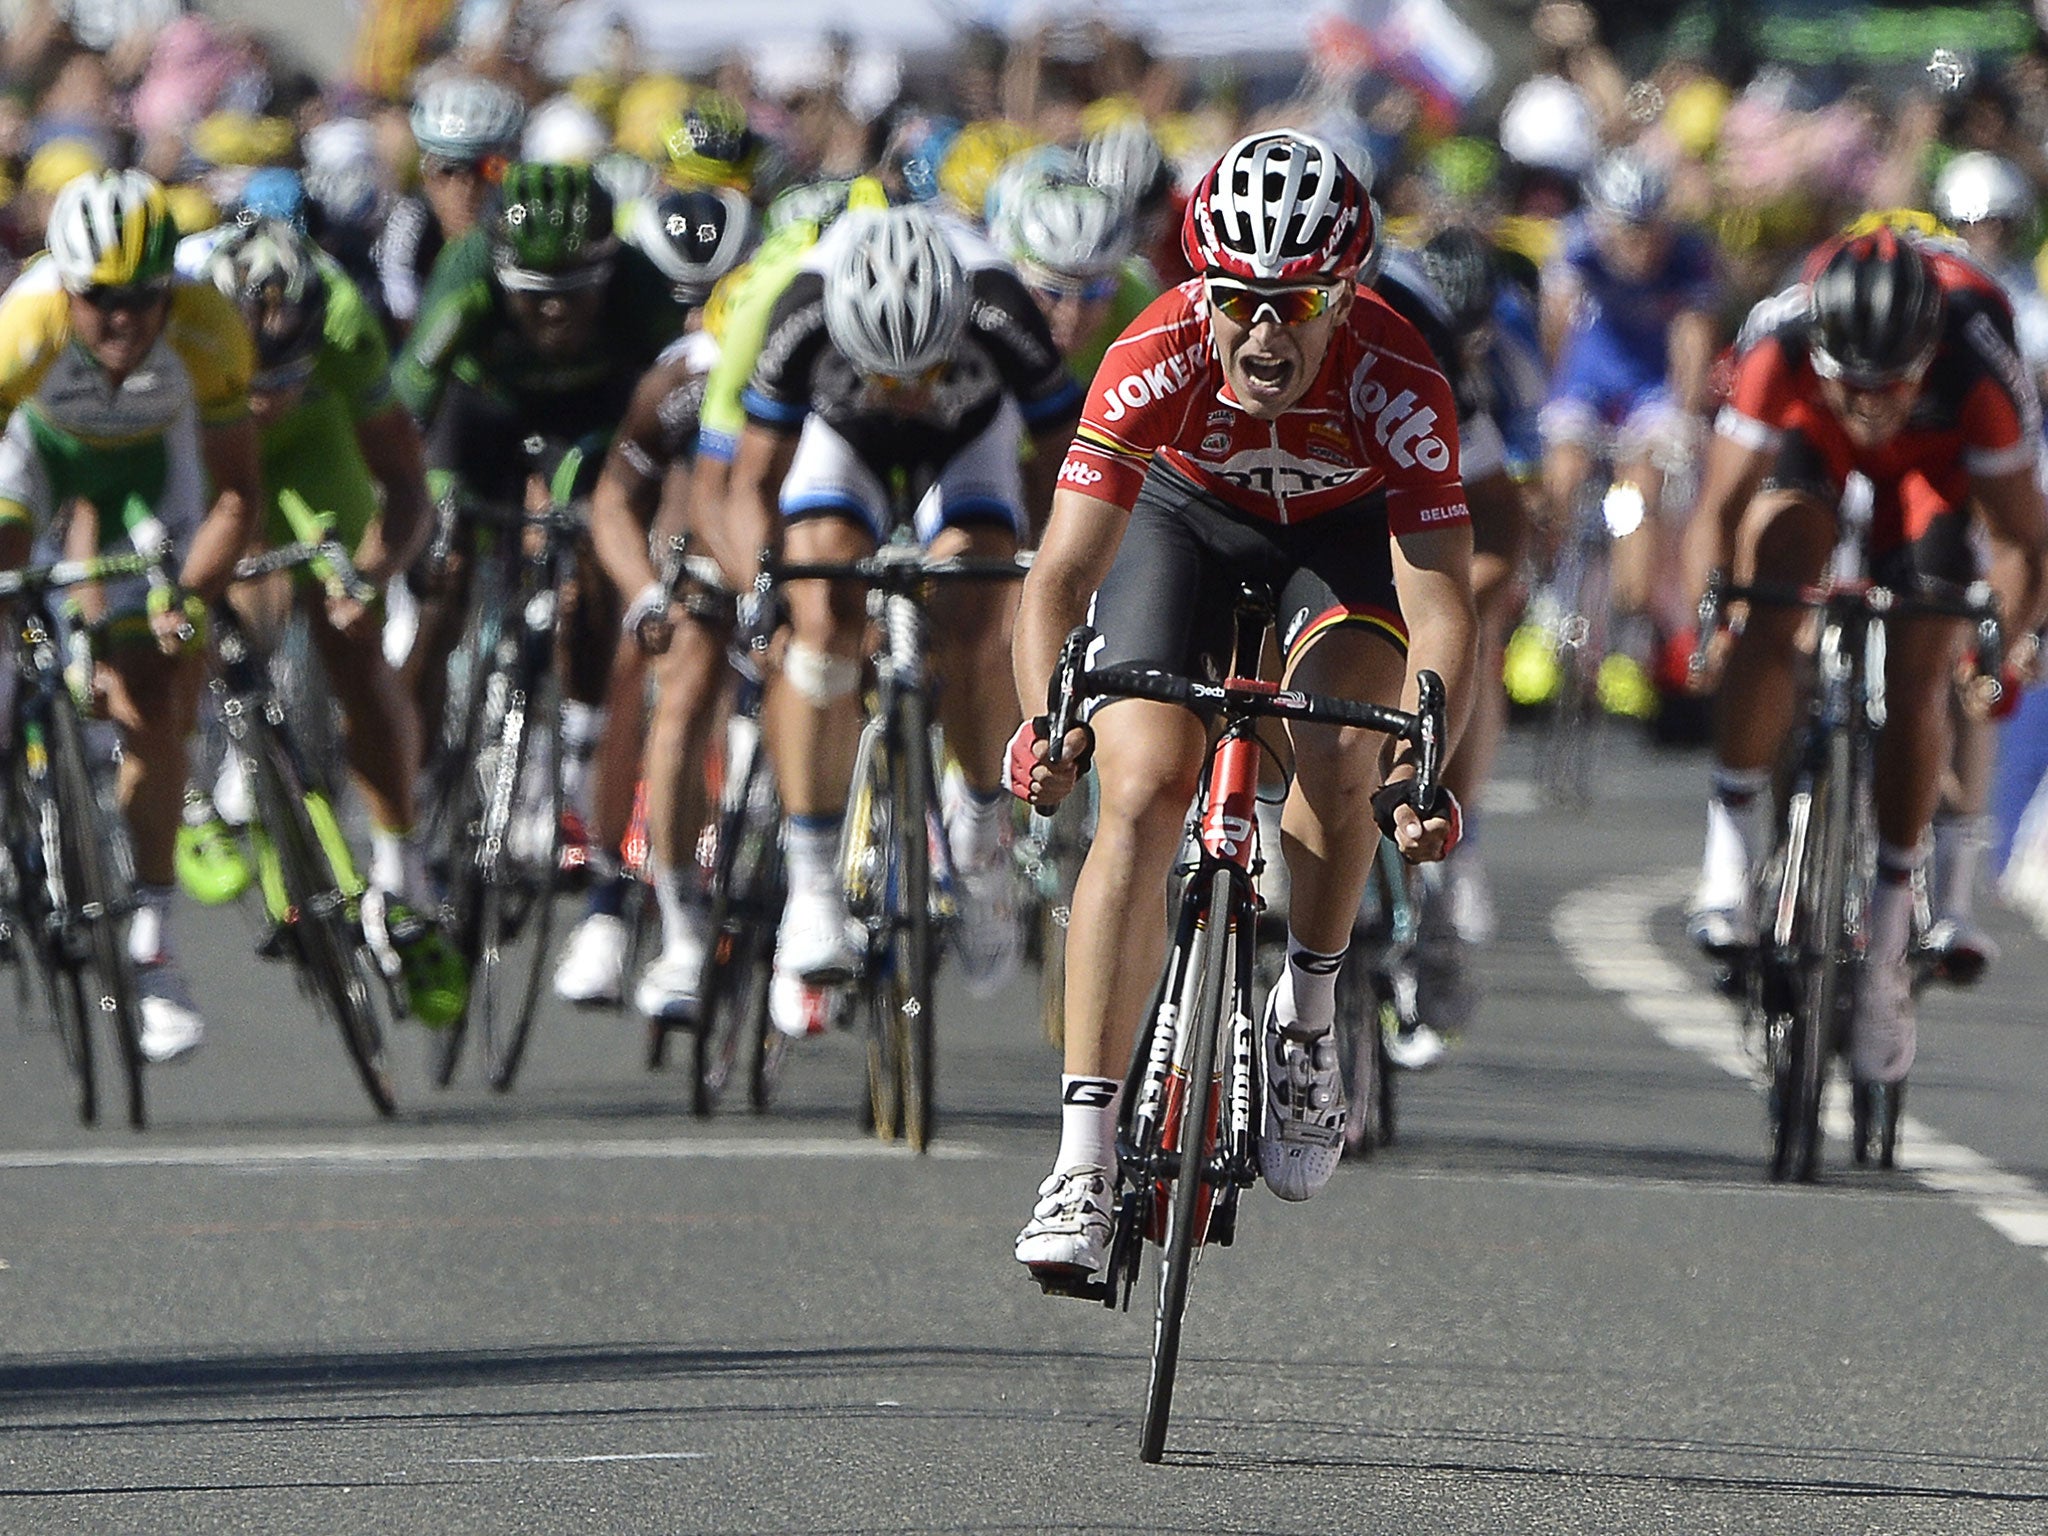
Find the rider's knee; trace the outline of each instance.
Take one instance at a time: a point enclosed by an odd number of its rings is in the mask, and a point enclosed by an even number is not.
[[[784,678],[798,695],[814,706],[823,708],[856,694],[863,670],[858,660],[827,651],[809,643],[800,636],[791,640],[783,656],[782,667]]]
[[[1151,750],[1104,750],[1099,742],[1096,757],[1102,825],[1126,824],[1148,839],[1176,836],[1186,818],[1188,809],[1199,787],[1200,761],[1177,762],[1172,754]]]

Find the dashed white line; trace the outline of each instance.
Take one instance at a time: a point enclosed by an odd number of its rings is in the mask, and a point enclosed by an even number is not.
[[[914,1160],[916,1155],[899,1145],[856,1139],[708,1137],[517,1141],[458,1140],[402,1143],[253,1144],[0,1150],[0,1170],[181,1167],[226,1169],[253,1173],[390,1168],[423,1164],[525,1161],[662,1161],[788,1159]],[[990,1154],[972,1145],[939,1142],[926,1155],[939,1160],[977,1160]]]
[[[521,1455],[494,1457],[449,1458],[442,1464],[451,1466],[475,1466],[529,1464],[534,1465],[568,1465],[709,1459],[711,1453],[695,1451],[663,1451],[640,1453],[612,1453],[577,1455]]]
[[[1668,870],[1654,875],[1625,877],[1571,894],[1553,912],[1552,928],[1559,945],[1592,986],[1615,994],[1626,1011],[1654,1029],[1669,1045],[1706,1059],[1745,1082],[1758,1083],[1755,1063],[1739,1046],[1738,1017],[1731,1004],[1703,992],[1702,983],[1665,957],[1650,933],[1651,914],[1681,898],[1689,883],[1686,871]],[[1992,1228],[2018,1246],[2048,1252],[2048,1193],[1970,1148],[1948,1139],[1911,1113],[1901,1125],[1902,1140],[1911,1148],[1901,1171],[1924,1188],[1959,1199]],[[1825,1135],[1839,1144],[1848,1141],[1852,1128],[1846,1092],[1833,1080],[1823,1106]]]

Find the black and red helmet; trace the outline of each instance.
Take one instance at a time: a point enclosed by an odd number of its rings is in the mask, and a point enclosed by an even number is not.
[[[1925,369],[1940,343],[1945,313],[1945,298],[1932,262],[1919,246],[1887,226],[1843,239],[1817,254],[1809,285],[1809,351],[1816,373],[1859,387],[1881,387]]]
[[[1292,129],[1255,133],[1235,143],[1197,185],[1187,205],[1182,232],[1183,254],[1193,270],[1251,281],[1288,282],[1348,277],[1356,273],[1373,245],[1374,229],[1365,186],[1325,142]]]

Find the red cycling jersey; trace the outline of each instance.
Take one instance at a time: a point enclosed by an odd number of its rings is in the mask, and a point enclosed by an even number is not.
[[[1230,506],[1263,520],[1296,524],[1383,491],[1390,533],[1405,534],[1470,522],[1459,467],[1453,394],[1416,330],[1367,288],[1359,288],[1349,314],[1334,334],[1317,378],[1299,403],[1274,422],[1251,417],[1230,395],[1217,357],[1200,279],[1170,289],[1146,309],[1108,350],[1091,386],[1081,424],[1060,473],[1060,484],[1130,509],[1154,457]]]
[[[1943,336],[1902,431],[1875,448],[1857,448],[1824,400],[1807,348],[1807,291],[1803,283],[1756,307],[1738,345],[1728,400],[1716,420],[1716,431],[1752,451],[1802,449],[1817,458],[1833,487],[1839,488],[1852,470],[1868,477],[1876,494],[1871,538],[1876,552],[1920,538],[1935,518],[1964,507],[1972,477],[1995,477],[2024,470],[2035,462],[2041,414],[2032,381],[2015,347],[2012,308],[1995,281],[1967,259],[1947,250],[1922,244],[1946,299]]]

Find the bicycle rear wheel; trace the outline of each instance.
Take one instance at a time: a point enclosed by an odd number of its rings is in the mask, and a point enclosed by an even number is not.
[[[114,1030],[130,1125],[140,1130],[146,1122],[139,994],[123,920],[129,897],[112,869],[108,842],[98,831],[98,802],[87,760],[81,724],[67,694],[53,694],[44,721],[54,800],[61,813],[58,822],[65,885],[73,912],[82,921],[86,943],[70,973],[83,1014],[103,1018]],[[88,1022],[81,1016],[81,1063],[86,1059]]]
[[[1176,1377],[1182,1324],[1190,1281],[1215,1190],[1207,1178],[1210,1140],[1220,1107],[1218,1085],[1213,1079],[1222,1018],[1227,1004],[1232,906],[1231,873],[1221,868],[1213,875],[1202,925],[1197,929],[1185,972],[1187,1006],[1183,1008],[1179,1113],[1168,1127],[1172,1146],[1162,1137],[1162,1155],[1172,1166],[1172,1184],[1161,1248],[1160,1283],[1141,1447],[1141,1460],[1156,1464],[1163,1455]]]
[[[511,1089],[530,1039],[550,949],[562,800],[560,760],[556,752],[531,750],[535,733],[557,718],[556,691],[551,675],[545,673],[529,695],[514,687],[508,697],[496,743],[479,856],[479,886],[470,1012],[478,1032],[488,1081],[500,1093]],[[522,838],[514,820],[534,831]]]
[[[387,1058],[385,1032],[375,999],[382,978],[363,938],[351,896],[327,855],[308,807],[315,792],[304,784],[285,744],[261,721],[249,749],[259,825],[276,858],[288,906],[286,922],[306,990],[339,1031],[357,1078],[380,1116],[395,1114],[395,1093]]]

